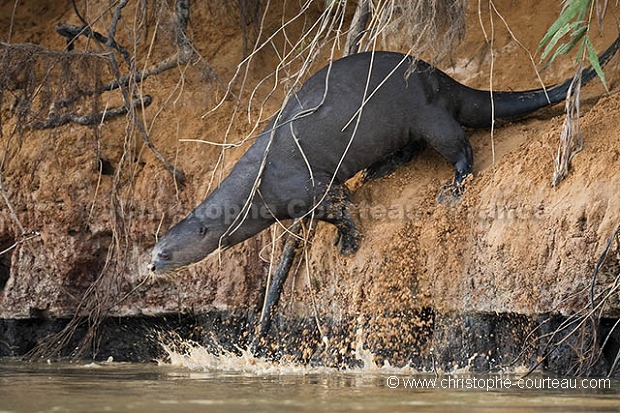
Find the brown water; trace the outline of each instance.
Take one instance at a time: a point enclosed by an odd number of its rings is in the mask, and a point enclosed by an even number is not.
[[[302,412],[337,411],[499,411],[517,412],[620,411],[620,381],[598,381],[590,383],[607,389],[536,389],[542,384],[553,386],[553,378],[538,374],[520,383],[524,388],[517,386],[520,375],[471,375],[466,373],[435,376],[387,367],[344,371],[275,364],[246,357],[230,356],[213,357],[206,363],[198,356],[178,355],[165,364],[93,363],[25,363],[6,360],[0,361],[0,412],[180,412],[213,411],[223,412],[298,411]],[[555,378],[560,383],[582,385],[580,378],[572,382],[567,379]],[[497,388],[511,379],[512,387]],[[213,370],[213,363],[218,364],[220,370]]]

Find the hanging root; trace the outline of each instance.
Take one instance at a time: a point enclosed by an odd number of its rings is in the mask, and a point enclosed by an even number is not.
[[[131,110],[141,107],[147,107],[152,103],[152,98],[147,94],[132,101],[130,110],[124,106],[110,109],[100,112],[88,115],[82,115],[82,116],[72,113],[64,113],[60,115],[51,113],[47,119],[43,121],[37,121],[31,122],[28,126],[34,129],[48,129],[62,126],[68,123],[73,123],[85,126],[92,126],[100,124],[111,118],[125,115]]]
[[[67,38],[67,50],[73,50],[75,42],[81,35],[96,41],[111,52],[107,55],[115,80],[98,86],[93,90],[86,90],[76,96],[61,100],[54,107],[66,107],[85,97],[94,96],[120,88],[125,103],[124,107],[111,109],[98,113],[80,116],[74,113],[67,113],[61,114],[51,113],[47,120],[31,122],[30,126],[36,129],[52,128],[71,122],[83,125],[93,125],[113,117],[130,114],[145,142],[156,157],[175,177],[178,182],[183,183],[185,178],[182,172],[172,166],[162,154],[157,150],[137,113],[136,109],[142,109],[151,104],[151,98],[147,95],[134,97],[136,90],[136,85],[142,82],[150,76],[157,75],[173,68],[189,64],[202,63],[205,67],[206,78],[213,81],[217,78],[213,69],[199,57],[187,35],[187,26],[189,21],[190,13],[188,0],[176,0],[174,4],[174,28],[177,47],[177,53],[142,70],[137,70],[135,62],[125,47],[119,44],[115,38],[118,24],[122,17],[122,10],[127,5],[128,0],[120,2],[115,8],[112,21],[107,36],[93,30],[80,14],[74,2],[74,10],[84,25],[78,26],[67,24],[59,24],[55,27],[57,33]],[[119,53],[130,70],[129,74],[123,75],[120,70],[114,52]]]
[[[554,161],[554,171],[552,179],[552,186],[556,186],[568,175],[568,171],[572,158],[583,148],[583,139],[579,125],[579,118],[580,114],[579,107],[581,84],[581,77],[583,68],[583,64],[580,64],[574,77],[567,94],[566,103],[566,114],[560,138],[560,143],[558,148],[558,152]]]
[[[393,0],[379,3],[370,2],[369,8],[371,17],[365,29],[365,38],[360,41],[360,50],[369,50],[379,38],[384,44],[394,39],[401,44],[405,43],[411,46],[411,53],[415,55],[425,54],[430,56],[431,63],[437,63],[450,54],[451,50],[464,38],[467,0]],[[360,4],[358,7],[364,10],[366,0],[359,0]],[[357,30],[352,26],[352,36],[357,37]]]
[[[287,279],[296,256],[296,252],[300,245],[301,240],[300,236],[302,227],[302,220],[296,220],[285,237],[284,247],[280,257],[280,261],[268,286],[259,322],[253,339],[250,346],[250,351],[255,354],[259,344],[268,332],[271,326],[273,311],[277,308],[284,285]]]
[[[89,350],[96,356],[100,325],[117,306],[145,283],[140,283],[132,289],[127,277],[132,238],[130,231],[132,220],[128,212],[132,205],[131,194],[134,176],[131,166],[134,162],[135,132],[139,133],[146,145],[178,182],[183,182],[184,176],[157,149],[151,140],[143,111],[153,100],[144,91],[145,85],[138,85],[147,78],[176,67],[192,65],[207,68],[207,80],[215,79],[214,73],[198,54],[186,34],[189,20],[189,5],[187,0],[176,0],[171,14],[166,2],[157,2],[154,14],[156,26],[152,36],[161,40],[164,32],[156,28],[169,19],[176,51],[172,56],[150,65],[151,48],[143,59],[145,63],[142,70],[138,69],[138,59],[130,54],[145,49],[138,44],[147,30],[147,15],[153,3],[134,3],[136,15],[129,19],[123,18],[124,8],[131,1],[123,0],[115,3],[92,21],[99,23],[106,12],[111,18],[108,29],[98,32],[74,9],[83,25],[77,26],[64,24],[57,26],[57,32],[67,38],[69,51],[52,51],[33,45],[20,44],[14,45],[0,44],[0,104],[4,103],[2,122],[7,115],[15,117],[16,135],[27,128],[34,129],[50,129],[71,123],[91,126],[95,139],[99,140],[100,124],[113,117],[126,116],[127,126],[121,136],[120,145],[123,151],[112,179],[110,203],[110,241],[103,266],[96,274],[95,279],[83,293],[74,297],[76,305],[73,317],[62,331],[48,337],[37,345],[28,356],[29,358],[54,357],[67,354],[67,345],[79,342],[71,356],[77,359],[85,356]],[[87,48],[96,48],[97,52],[76,50],[79,38],[87,38]],[[119,107],[109,107],[105,99],[119,99],[119,94],[123,101]],[[127,37],[134,43],[129,47],[123,46],[120,33],[128,33]],[[112,91],[121,92],[116,96],[103,94]],[[83,337],[76,337],[76,330],[85,332]],[[50,274],[56,276],[52,267]]]
[[[365,32],[368,21],[370,17],[370,11],[369,0],[359,0],[356,10],[351,23],[350,28],[345,45],[345,55],[355,54],[359,52],[361,40]]]

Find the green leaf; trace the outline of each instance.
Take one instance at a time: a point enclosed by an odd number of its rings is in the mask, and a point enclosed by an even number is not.
[[[572,40],[568,42],[561,44],[557,49],[553,56],[551,57],[544,63],[543,68],[544,69],[549,66],[549,65],[557,56],[564,55],[571,51],[577,44],[579,42],[583,39],[584,35],[586,35],[588,27],[584,26],[571,33]],[[582,44],[583,47],[583,41]],[[579,61],[579,59],[576,60]]]
[[[567,0],[566,4],[558,19],[554,22],[540,42],[538,46],[538,49],[542,48],[561,28],[565,26],[581,11],[583,16],[591,0]]]
[[[558,29],[551,39],[548,41],[547,45],[541,55],[540,61],[543,61],[555,47],[560,39],[570,32],[572,32],[570,36],[575,36],[576,33],[581,33],[581,36],[587,30],[587,26],[584,21],[577,21],[565,25]],[[559,53],[557,49],[547,63],[547,65],[553,61],[558,55],[566,53],[568,50],[563,53]]]
[[[605,77],[600,64],[598,57],[589,37],[586,36],[584,41],[586,49],[588,59],[591,65],[595,70],[597,74],[604,86],[607,92],[609,92],[606,82]]]

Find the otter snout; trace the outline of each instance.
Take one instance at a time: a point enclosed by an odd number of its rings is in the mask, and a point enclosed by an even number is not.
[[[159,251],[153,253],[153,257],[152,262],[147,265],[147,269],[151,272],[157,273],[159,272],[163,272],[162,270],[166,265],[166,263],[169,263],[171,259],[171,254],[165,251]]]

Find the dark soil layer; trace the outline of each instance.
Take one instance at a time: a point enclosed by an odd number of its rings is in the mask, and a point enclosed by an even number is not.
[[[431,309],[426,309],[418,317],[426,320],[425,327],[413,326],[419,341],[416,346],[394,346],[390,348],[378,341],[368,343],[364,347],[374,355],[374,362],[378,367],[389,361],[393,365],[414,367],[420,371],[452,371],[463,368],[473,372],[485,372],[534,366],[560,374],[581,374],[583,366],[572,348],[576,343],[575,338],[557,345],[565,336],[548,337],[566,319],[558,316],[542,316],[534,317],[518,314],[433,314]],[[232,313],[228,311],[215,311],[198,315],[174,315],[151,317],[122,317],[106,319],[101,325],[95,346],[82,357],[102,362],[112,357],[114,361],[149,362],[166,359],[163,343],[183,355],[183,343],[194,342],[216,354],[224,350],[234,353],[249,346],[254,318],[251,314]],[[325,320],[324,333],[331,338],[326,346],[320,338],[311,320],[279,317],[259,347],[256,355],[274,360],[284,357],[288,360],[315,366],[342,367],[363,367],[363,362],[354,355],[358,343],[350,339],[358,334],[355,320],[345,319],[339,321]],[[69,319],[30,319],[18,320],[2,319],[0,323],[0,357],[20,357],[30,353],[49,336],[60,331],[69,323]],[[589,374],[606,375],[620,347],[620,335],[617,331],[605,346],[602,357],[589,367]],[[71,350],[80,345],[80,339],[88,331],[85,323],[79,327],[63,352],[55,356],[62,358],[72,357]],[[596,333],[599,338],[604,338],[615,320],[605,319]],[[402,323],[403,329],[410,327]]]

